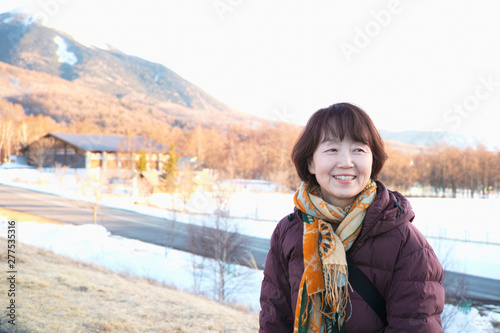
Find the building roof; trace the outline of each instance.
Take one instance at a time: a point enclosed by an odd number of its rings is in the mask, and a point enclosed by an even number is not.
[[[118,135],[103,135],[81,134],[63,133],[51,132],[45,136],[47,137],[51,136],[70,144],[85,151],[102,152],[138,152],[142,149],[146,152],[167,152],[170,148],[151,140],[141,137],[130,137]]]

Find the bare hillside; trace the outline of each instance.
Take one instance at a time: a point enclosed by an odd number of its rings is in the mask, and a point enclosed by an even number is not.
[[[0,320],[0,332],[142,332],[256,332],[258,328],[258,318],[256,314],[238,310],[183,292],[179,291],[142,279],[123,276],[92,265],[74,261],[34,247],[18,244],[16,262],[17,273],[16,288],[16,326],[6,323],[7,318],[3,315]],[[7,242],[5,238],[0,238],[0,247],[2,251],[2,262],[7,263]],[[6,288],[7,283],[4,279],[2,290]],[[7,298],[1,297],[5,304]]]

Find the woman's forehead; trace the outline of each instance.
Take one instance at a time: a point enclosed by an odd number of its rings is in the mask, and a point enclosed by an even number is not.
[[[321,137],[319,143],[323,143],[327,142],[334,143],[339,143],[343,141],[359,141],[354,138],[354,137],[347,133],[342,133],[340,134],[345,134],[341,137],[339,133],[335,133],[331,131],[324,131],[321,135]]]
[[[358,140],[354,140],[354,139],[350,137],[346,137],[343,139],[341,139],[337,137],[326,137],[321,140],[319,144],[339,144],[344,142],[351,143],[356,143],[367,144],[362,141]]]
[[[343,140],[338,137],[330,136],[323,135],[322,139],[320,141],[321,145],[323,143],[339,143],[345,140],[346,138]]]
[[[367,132],[365,128],[359,128],[355,129],[348,126],[339,126],[339,124],[325,124],[321,130],[321,134],[319,142],[320,144],[326,142],[340,142],[346,140],[356,142],[360,142],[366,144],[370,141],[368,138],[369,134],[365,132]]]

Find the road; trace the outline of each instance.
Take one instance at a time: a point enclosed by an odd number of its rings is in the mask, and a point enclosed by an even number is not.
[[[190,240],[193,233],[201,232],[201,228],[196,226],[167,220],[162,218],[145,215],[130,211],[112,208],[100,205],[97,211],[97,223],[103,226],[113,234],[163,246],[168,246],[182,251],[193,252]],[[12,187],[0,185],[0,207],[28,213],[75,225],[93,224],[93,210],[91,204],[77,201],[49,194]],[[269,246],[269,240],[239,235],[240,241],[244,246],[246,250],[251,252],[259,268],[263,269]],[[240,262],[246,262],[245,258],[241,258]]]
[[[135,239],[163,246],[169,246],[179,250],[191,252],[193,248],[190,244],[191,234],[202,231],[200,227],[141,214],[135,212],[100,206],[98,210],[97,222],[113,234]],[[44,193],[0,185],[0,207],[28,213],[63,222],[77,225],[93,223],[92,209],[89,204],[84,203]],[[451,290],[459,280],[467,286],[465,292],[468,299],[484,302],[491,302],[500,305],[500,280],[491,279],[451,272],[445,272],[445,285]],[[252,253],[259,268],[263,269],[269,246],[269,240],[254,237],[240,236],[242,244]]]

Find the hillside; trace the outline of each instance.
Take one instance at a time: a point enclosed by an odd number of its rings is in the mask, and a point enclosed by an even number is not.
[[[166,124],[174,122],[175,116],[137,102],[123,101],[116,97],[91,88],[76,84],[48,74],[20,68],[0,62],[0,76],[1,98],[16,105],[20,105],[26,115],[44,115],[49,116],[59,123],[72,124],[87,120],[96,124],[100,127],[111,131],[133,124],[140,127],[143,122],[150,124],[153,119]],[[172,105],[172,113],[187,111],[185,107]]]
[[[386,145],[386,149],[393,149],[403,154],[404,155],[415,155],[420,154],[429,150],[430,148],[429,146],[419,145],[406,143],[404,142],[394,140],[390,140],[384,139],[385,145]]]
[[[67,34],[44,26],[21,14],[5,13],[0,16],[0,60],[2,64],[0,97],[24,107],[26,114],[42,114],[50,116],[58,122],[70,123],[82,118],[95,122],[101,127],[122,127],[124,123],[137,124],[136,119],[142,119],[149,124],[153,121],[182,126],[192,126],[191,123],[236,122],[255,120],[256,118],[236,111],[162,65],[129,55],[111,48],[107,50],[82,45]]]
[[[15,328],[7,322],[4,316],[0,319],[0,332],[66,332],[70,333],[85,332],[256,332],[258,328],[258,315],[228,307],[211,301],[163,286],[147,280],[123,276],[99,267],[71,260],[46,251],[18,243],[17,265],[18,273],[16,303],[17,316]],[[7,248],[6,238],[0,237],[0,245],[3,249]],[[4,250],[1,258],[6,262],[6,255]]]

